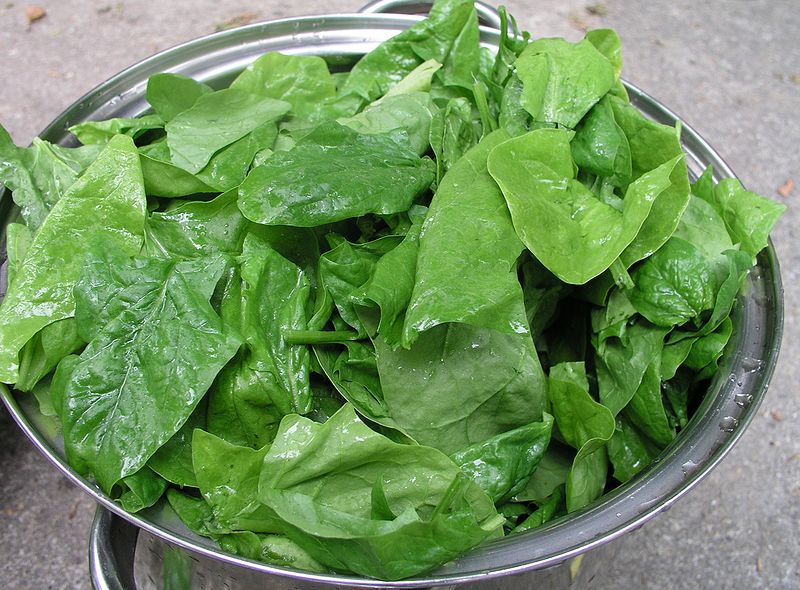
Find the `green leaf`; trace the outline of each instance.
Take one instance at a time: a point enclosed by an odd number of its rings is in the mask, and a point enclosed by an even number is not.
[[[604,97],[592,108],[576,130],[576,134],[570,144],[572,156],[580,169],[588,171],[598,176],[611,179],[617,186],[626,187],[630,182],[632,174],[632,166],[630,146],[623,131],[616,122],[609,98]]]
[[[536,422],[507,431],[454,453],[450,456],[466,475],[472,478],[492,499],[497,504],[508,499],[523,489],[542,458],[548,445],[553,424],[553,417],[545,413],[541,422]]]
[[[644,117],[640,111],[623,100],[616,97],[609,97],[615,120],[626,136],[630,147],[632,168],[632,177],[635,181],[657,169],[662,169],[669,164],[668,177],[668,185],[656,197],[648,215],[632,243],[628,245],[621,257],[626,267],[652,254],[666,242],[675,230],[684,211],[688,204],[690,195],[687,169],[678,131],[674,128],[656,123]]]
[[[380,337],[375,340],[378,367],[384,399],[395,422],[417,442],[451,453],[516,427],[541,420],[546,385],[531,337],[527,335],[506,334],[461,323],[439,325],[424,332],[410,349],[391,349]]]
[[[192,456],[192,436],[195,428],[206,428],[206,404],[201,401],[180,429],[161,447],[151,456],[146,464],[150,469],[169,482],[182,487],[186,486],[197,487],[196,477],[194,472]]]
[[[5,129],[0,124],[0,182],[12,191],[12,199],[20,207],[23,219],[32,233],[41,226],[49,211],[74,182],[78,176],[98,155],[101,147],[93,146],[74,148],[65,148],[34,138],[32,145],[28,148],[17,147]]]
[[[489,155],[489,171],[502,190],[518,237],[548,269],[566,283],[583,284],[608,269],[638,234],[658,196],[670,186],[669,176],[679,160],[675,159],[642,176],[628,187],[621,211],[599,199],[576,178],[569,143],[572,133],[561,129],[538,129],[499,145]]]
[[[467,51],[477,56],[477,19],[473,3],[469,0],[435,0],[427,18],[387,40],[362,58],[352,69],[340,91],[342,95],[354,94],[369,102],[383,95],[425,61],[433,59],[444,65],[439,75],[444,76],[446,83],[466,82],[471,88],[472,80],[472,71],[478,60],[469,58]],[[464,48],[454,53],[453,48],[457,45]]]
[[[516,72],[523,84],[523,90],[520,101],[522,105],[532,116],[535,121],[558,124],[573,129],[592,106],[610,90],[615,80],[615,69],[605,56],[597,50],[587,38],[575,44],[556,38],[542,38],[533,42],[524,50],[515,63]]]
[[[75,135],[82,144],[87,145],[96,144],[105,145],[116,135],[123,134],[135,139],[147,131],[164,128],[164,122],[156,113],[134,118],[115,118],[102,121],[88,121],[71,126],[68,130]]]
[[[145,466],[135,473],[124,478],[122,482],[127,489],[120,496],[119,501],[123,508],[128,512],[134,513],[154,505],[162,496],[168,486],[168,482],[161,477],[149,468]]]
[[[11,384],[18,379],[18,354],[27,341],[48,324],[74,316],[74,302],[72,290],[88,252],[98,245],[110,251],[133,254],[139,251],[142,241],[145,212],[145,199],[137,153],[131,139],[121,136],[111,140],[97,159],[56,203],[30,244],[24,260],[7,292],[0,308],[0,380]]]
[[[578,450],[569,476],[566,483],[567,510],[571,512],[589,504],[601,495],[605,487],[607,466],[608,463],[604,444],[613,436],[615,426],[613,414],[605,406],[595,401],[589,393],[587,378],[583,362],[557,364],[551,368],[549,379],[549,396],[556,425],[561,435],[568,444]]]
[[[320,106],[332,100],[336,94],[335,82],[328,70],[327,62],[320,56],[286,55],[276,52],[268,52],[253,62],[231,83],[230,87],[248,92],[258,96],[284,101],[290,104],[292,113],[302,117],[311,117],[318,116]]]
[[[740,245],[741,249],[753,258],[763,249],[767,246],[769,234],[777,221],[786,209],[785,205],[767,199],[744,189],[739,181],[735,179],[727,178],[720,181],[714,188],[711,197],[704,196],[722,218],[733,242]]]
[[[336,119],[338,123],[352,129],[361,134],[389,136],[400,144],[421,156],[427,152],[430,146],[430,132],[433,116],[437,110],[429,93],[415,92],[408,94],[399,94],[385,97],[352,117]]]
[[[20,353],[19,374],[15,387],[20,391],[31,391],[37,383],[52,371],[63,357],[79,350],[86,342],[79,337],[75,319],[69,318],[52,323],[46,326],[39,332],[25,345]]]
[[[528,330],[521,289],[517,279],[516,260],[524,247],[516,236],[502,195],[486,169],[486,158],[494,147],[508,137],[501,131],[487,137],[453,166],[443,179],[432,201],[420,236],[414,290],[406,314],[402,343],[407,346],[414,342],[420,333],[447,322],[458,322],[511,334],[526,334]]]
[[[669,422],[663,402],[661,385],[660,356],[653,363],[649,365],[643,376],[642,381],[624,411],[625,414],[635,426],[636,426],[662,449],[675,438],[675,432]]]
[[[259,498],[285,521],[286,534],[319,562],[336,570],[349,570],[358,574],[387,579],[397,579],[423,572],[462,553],[493,533],[502,522],[490,500],[475,484],[463,478],[457,466],[441,452],[422,446],[397,444],[371,430],[358,419],[351,405],[346,405],[322,426],[299,416],[287,416],[264,462],[259,487]],[[383,489],[383,509],[399,515],[393,520],[372,520],[373,490],[379,478]]]
[[[216,152],[242,138],[260,126],[278,119],[289,111],[290,105],[283,101],[260,97],[241,90],[233,89],[226,89],[200,96],[192,107],[173,118],[165,127],[172,163],[188,172],[196,174],[206,166]]]
[[[390,136],[362,134],[334,122],[326,122],[301,139],[290,151],[277,152],[252,171],[239,188],[239,206],[246,218],[258,223],[310,227],[372,213],[391,214],[407,210],[416,198],[427,190],[434,178],[434,166],[431,160],[419,157],[407,148],[395,142]]]
[[[222,194],[210,201],[183,201],[165,211],[156,211],[148,217],[145,230],[145,252],[151,256],[168,258],[173,257],[194,258],[223,253],[234,255],[239,254],[250,224],[241,214],[237,205],[237,192],[232,190]]]
[[[166,123],[170,121],[178,115],[192,107],[201,96],[212,92],[212,88],[207,85],[182,75],[170,73],[159,73],[149,77],[147,85],[146,97],[156,114]]]
[[[67,456],[85,466],[84,471],[91,472],[106,493],[121,479],[139,470],[151,456],[175,434],[189,417],[219,371],[235,353],[240,343],[238,337],[223,330],[222,322],[207,302],[223,268],[222,258],[180,261],[138,258],[130,259],[108,254],[106,258],[90,259],[75,289],[84,294],[77,300],[93,309],[98,322],[86,330],[93,338],[73,368],[63,396],[61,412]],[[85,292],[99,282],[97,276],[103,277],[108,287],[90,297]]]
[[[680,238],[671,238],[662,248],[637,268],[633,275],[635,287],[628,292],[629,299],[638,312],[657,326],[668,327],[679,325],[699,316],[703,311],[713,308],[715,280],[713,269],[703,255],[691,244]]]
[[[449,100],[446,106],[435,114],[431,122],[429,143],[436,157],[437,173],[437,183],[441,182],[442,177],[458,160],[478,142],[479,137],[472,119],[472,106],[466,98],[457,97]]]
[[[251,234],[245,240],[240,263],[241,277],[233,276],[222,302],[222,317],[243,335],[245,343],[234,361],[223,369],[210,396],[208,422],[210,431],[235,444],[259,447],[271,442],[281,418],[288,413],[308,413],[312,406],[309,371],[310,355],[307,346],[287,344],[283,335],[290,330],[304,330],[307,325],[307,310],[310,286],[302,271],[268,246],[264,241]]]
[[[275,519],[274,514],[268,507],[262,506],[258,498],[258,485],[264,459],[269,449],[268,445],[258,450],[232,444],[204,431],[196,429],[192,441],[193,468],[196,474],[198,486],[205,500],[211,507],[216,525],[227,531],[245,530],[256,532],[280,532],[280,523]]]
[[[651,463],[659,452],[659,448],[645,436],[624,416],[616,416],[616,430],[607,445],[609,459],[614,468],[613,477],[622,483],[626,482]]]
[[[565,494],[562,487],[558,486],[548,499],[540,503],[537,509],[533,512],[521,523],[512,530],[512,534],[520,533],[529,530],[537,528],[555,518],[561,510],[561,506],[563,503]]]

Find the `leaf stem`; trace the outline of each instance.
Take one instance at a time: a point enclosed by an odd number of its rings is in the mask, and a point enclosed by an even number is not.
[[[616,284],[622,289],[632,289],[635,285],[626,268],[619,257],[610,265],[610,270]]]

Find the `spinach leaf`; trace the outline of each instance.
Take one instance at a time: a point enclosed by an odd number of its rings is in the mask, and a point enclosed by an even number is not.
[[[181,487],[187,486],[197,487],[196,477],[194,472],[192,456],[192,436],[195,429],[206,429],[206,414],[207,410],[204,398],[177,432],[161,447],[151,456],[147,463],[147,467],[166,480]]]
[[[447,83],[454,84],[460,83],[472,87],[472,69],[478,60],[469,59],[468,51],[473,55],[477,55],[478,27],[477,16],[471,0],[435,0],[427,19],[417,23],[383,43],[366,55],[353,67],[340,91],[342,95],[354,94],[370,102],[384,94],[422,63],[432,59],[445,65],[440,71]],[[456,51],[456,45],[462,50]]]
[[[495,504],[501,503],[525,488],[528,480],[539,464],[548,445],[553,424],[553,417],[544,413],[542,422],[536,422],[507,431],[454,453],[451,457],[464,473],[473,479],[492,499]]]
[[[670,165],[668,173],[669,179],[668,185],[656,197],[648,215],[632,243],[628,245],[621,257],[626,267],[652,254],[668,240],[676,228],[689,200],[689,191],[688,172],[680,141],[678,130],[654,122],[644,117],[637,109],[618,97],[609,97],[615,121],[626,135],[630,148],[633,179],[638,179],[654,170]]]
[[[441,182],[443,176],[463,155],[477,143],[479,138],[472,117],[472,108],[470,102],[466,99],[459,96],[448,101],[447,105],[436,113],[431,122],[429,143],[436,157],[437,173],[437,184]]]
[[[577,166],[598,176],[608,178],[618,186],[627,188],[632,176],[632,164],[630,146],[624,132],[616,122],[609,97],[604,97],[591,109],[576,130],[576,134],[570,144],[571,152]]]
[[[366,576],[396,579],[422,572],[454,557],[494,532],[503,520],[496,512],[490,499],[472,482],[463,478],[457,466],[446,456],[437,450],[422,446],[397,444],[371,430],[358,419],[351,405],[346,405],[322,426],[299,416],[287,416],[282,422],[280,431],[264,460],[259,486],[259,498],[285,521],[286,535],[322,564],[337,570],[346,569]],[[398,517],[389,520],[373,519],[373,498],[376,485],[382,488],[382,504]],[[414,551],[408,551],[408,544],[413,539]]]
[[[278,119],[289,111],[290,106],[287,102],[261,97],[238,89],[226,89],[200,96],[191,108],[176,115],[165,127],[172,163],[188,172],[196,174],[206,166],[216,152],[242,138],[260,126]]]
[[[101,144],[106,144],[116,135],[123,134],[135,139],[147,131],[164,128],[164,122],[158,115],[152,114],[134,118],[116,118],[103,121],[87,121],[70,127],[69,131],[73,133],[83,145]]]
[[[657,446],[624,416],[617,416],[615,432],[607,444],[609,460],[613,466],[613,477],[623,483],[629,480],[644,468],[651,464],[652,460],[657,456],[660,450]]]
[[[323,58],[318,56],[286,55],[276,52],[268,52],[260,57],[251,64],[231,83],[230,87],[259,96],[287,102],[291,105],[291,111],[298,116],[314,118],[321,106],[333,99],[336,94],[335,83]]]
[[[125,477],[122,481],[126,490],[120,495],[119,502],[126,511],[134,513],[153,505],[161,498],[168,486],[168,482],[161,477],[146,466],[130,476]]]
[[[169,258],[174,257],[192,258],[224,253],[235,255],[241,252],[244,239],[251,224],[241,214],[237,205],[237,192],[232,190],[222,194],[210,201],[184,201],[164,211],[158,211],[151,214],[146,221],[144,250],[149,256]]]
[[[163,122],[167,123],[173,119],[179,114],[191,108],[201,96],[212,92],[212,88],[204,84],[182,75],[170,73],[161,73],[150,76],[148,80],[146,92],[146,97],[156,114]]]
[[[289,151],[277,152],[250,173],[239,188],[239,206],[246,218],[259,223],[311,227],[371,213],[390,214],[407,210],[416,198],[427,190],[434,178],[434,164],[429,158],[420,158],[413,152],[393,140],[390,136],[362,134],[335,122],[329,122],[321,125],[301,140]]]
[[[363,303],[364,288],[372,275],[379,260],[398,246],[403,238],[399,236],[388,236],[362,244],[352,244],[346,240],[332,234],[329,239],[333,247],[319,258],[319,276],[324,287],[331,295],[342,319],[361,334],[365,334],[365,330],[358,316],[355,306]]]
[[[539,260],[562,281],[573,284],[583,284],[610,267],[637,235],[658,196],[670,186],[669,177],[679,160],[672,160],[642,176],[628,187],[621,211],[599,199],[576,178],[569,143],[572,133],[561,129],[538,129],[500,144],[489,155],[489,171],[503,192],[518,236]]]
[[[220,373],[209,395],[208,431],[234,444],[259,448],[271,442],[281,418],[291,412],[307,413],[312,406],[309,371],[310,356],[306,346],[293,346],[286,343],[283,336],[289,329],[305,329],[310,286],[302,271],[268,246],[264,241],[251,234],[245,239],[242,255],[239,259],[240,270],[230,273],[221,303],[222,319],[243,335],[245,343],[236,356]]]
[[[403,430],[420,443],[451,453],[516,427],[541,420],[546,384],[530,335],[506,334],[461,323],[439,325],[424,332],[410,349],[391,349],[380,336],[374,340],[383,396],[393,419]]]
[[[535,121],[558,124],[573,129],[592,106],[610,90],[615,80],[615,67],[586,39],[574,44],[558,38],[542,38],[533,42],[526,47],[514,64],[517,74],[524,86],[519,102],[528,111]]]
[[[595,401],[590,395],[584,364],[580,363],[562,363],[551,367],[549,378],[549,398],[558,431],[567,443],[578,451],[566,483],[566,496],[567,510],[571,512],[587,505],[601,495],[605,486],[608,461],[604,444],[613,436],[615,425],[612,413],[603,405]]]
[[[512,534],[516,534],[539,527],[553,519],[561,513],[565,494],[563,487],[557,487],[549,498],[539,504],[538,508],[533,512],[521,523],[512,530]]]
[[[84,294],[76,300],[94,310],[95,324],[84,329],[93,338],[73,367],[63,394],[60,410],[67,456],[82,465],[82,470],[93,474],[103,490],[108,494],[119,480],[139,470],[151,456],[177,432],[190,415],[219,371],[239,348],[239,338],[227,331],[207,301],[223,270],[222,258],[203,258],[180,262],[158,259],[124,258],[108,254],[103,258],[90,258],[83,270],[83,277],[74,288]],[[93,288],[98,276],[104,276],[107,287],[98,295],[88,296],[85,290]],[[93,314],[83,311],[83,318]]]
[[[767,246],[769,233],[786,207],[782,204],[767,199],[744,189],[739,180],[727,178],[722,180],[714,187],[711,195],[698,195],[710,203],[722,218],[733,242],[740,245],[741,249],[753,258]]]
[[[40,227],[51,208],[71,186],[79,175],[99,154],[100,148],[95,146],[89,146],[77,148],[65,148],[48,143],[35,137],[30,148],[17,147],[6,130],[0,125],[0,181],[11,191],[14,202],[20,207],[23,219],[30,230],[34,232]]]
[[[112,251],[132,254],[138,252],[142,241],[145,212],[145,199],[136,150],[131,139],[120,136],[111,140],[97,159],[55,204],[34,237],[0,307],[0,380],[13,384],[18,378],[18,356],[21,349],[36,333],[49,324],[74,316],[73,288],[87,254],[95,244]]]
[[[86,342],[79,337],[75,318],[67,318],[55,322],[46,326],[32,338],[27,343],[20,352],[19,361],[19,373],[15,388],[21,391],[31,391],[37,383],[54,369],[62,358],[79,350]]]
[[[432,201],[420,235],[414,289],[406,314],[402,343],[407,346],[414,342],[423,331],[447,322],[459,322],[512,334],[524,334],[528,332],[521,289],[516,274],[516,260],[524,247],[516,236],[502,195],[486,169],[486,159],[491,150],[508,137],[506,133],[499,131],[483,140],[447,172]]]
[[[224,531],[280,532],[281,524],[269,508],[261,505],[258,495],[259,479],[265,457],[269,449],[268,445],[259,450],[235,445],[197,428],[192,436],[192,450],[193,466],[202,496],[211,507],[215,524]]]
[[[628,292],[629,299],[638,312],[655,325],[665,327],[682,324],[698,316],[704,311],[712,308],[714,304],[715,279],[713,270],[707,260],[694,246],[682,239],[673,237],[632,274],[636,286]]]
[[[387,96],[352,117],[336,119],[338,123],[354,130],[361,134],[374,135],[388,135],[400,144],[421,156],[427,152],[430,146],[430,131],[434,113],[438,110],[433,103],[429,93],[416,92],[412,93]]]

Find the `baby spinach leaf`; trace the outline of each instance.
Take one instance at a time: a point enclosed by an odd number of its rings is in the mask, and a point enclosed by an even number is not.
[[[777,203],[744,189],[739,181],[735,179],[727,178],[721,180],[713,189],[711,195],[699,195],[708,201],[722,218],[733,242],[740,245],[741,249],[753,258],[767,246],[770,231],[786,208],[783,204]]]
[[[14,202],[20,207],[23,219],[31,232],[35,232],[42,224],[49,211],[74,182],[79,174],[95,159],[101,148],[94,146],[75,148],[65,148],[48,143],[36,137],[29,148],[17,147],[5,129],[0,125],[0,181],[11,191]]]
[[[168,482],[161,477],[151,469],[146,466],[141,468],[138,472],[124,478],[122,481],[126,489],[120,496],[119,501],[123,508],[128,512],[134,513],[153,505],[161,498],[168,486]]]
[[[141,247],[145,212],[145,199],[136,150],[131,139],[120,135],[111,140],[97,159],[55,204],[29,246],[23,264],[19,267],[0,307],[0,380],[11,383],[18,379],[18,354],[27,341],[48,324],[74,316],[74,300],[72,291],[88,251],[96,244],[111,251],[134,254]]]
[[[641,382],[630,402],[625,408],[624,413],[630,420],[636,426],[652,440],[662,448],[671,442],[675,436],[675,432],[669,422],[662,398],[660,368],[660,357],[657,357],[646,369]]]
[[[336,119],[338,123],[348,127],[362,134],[373,135],[384,135],[392,137],[395,141],[421,156],[427,152],[430,146],[430,132],[432,119],[436,110],[429,93],[415,92],[411,93],[387,96],[352,117]]]
[[[176,116],[192,107],[200,96],[213,92],[212,88],[207,85],[182,75],[170,73],[160,73],[151,76],[148,80],[146,93],[146,97],[156,114],[166,123],[172,120]]]
[[[489,498],[473,483],[463,478],[457,466],[444,454],[428,447],[397,444],[371,430],[358,419],[351,405],[346,405],[323,425],[298,416],[287,416],[282,422],[280,431],[264,460],[259,487],[259,498],[285,521],[287,535],[323,565],[339,570],[346,569],[367,576],[395,579],[422,572],[458,555],[478,539],[486,538],[503,522]],[[397,517],[391,520],[372,519],[373,489],[380,478],[385,504]]]
[[[515,534],[539,527],[555,518],[563,509],[561,507],[564,501],[565,493],[563,487],[559,486],[554,491],[551,496],[541,503],[539,505],[536,510],[529,515],[525,520],[514,528],[510,533]]]
[[[613,110],[608,97],[604,97],[591,109],[576,130],[576,134],[570,144],[572,156],[579,168],[587,170],[595,175],[608,178],[618,186],[627,187],[632,177],[632,165],[630,147],[626,136],[615,120]]]
[[[680,141],[678,130],[654,122],[644,117],[637,109],[618,97],[609,97],[615,120],[626,136],[630,147],[633,179],[638,179],[656,169],[662,169],[669,164],[669,183],[657,196],[648,215],[635,239],[623,252],[621,259],[626,267],[652,254],[668,240],[676,228],[689,200],[689,190],[688,173]]]
[[[211,506],[215,524],[227,531],[280,532],[281,526],[274,514],[268,507],[261,505],[258,496],[258,485],[264,459],[269,449],[268,445],[258,450],[233,444],[197,428],[193,433],[192,444],[193,467],[196,475],[198,486],[206,502]]]
[[[414,342],[420,333],[434,326],[449,322],[459,322],[512,334],[523,334],[528,332],[521,289],[516,274],[516,260],[524,247],[516,236],[502,195],[486,169],[486,159],[491,150],[507,138],[506,132],[499,131],[487,137],[460,160],[444,177],[432,201],[420,235],[414,290],[406,314],[402,343],[407,346]]]
[[[395,422],[417,442],[451,453],[516,427],[541,420],[546,384],[530,335],[507,334],[459,323],[439,325],[424,332],[410,349],[392,349],[379,337],[374,340],[378,367],[384,399]],[[421,405],[419,399],[428,400]]]
[[[21,223],[10,223],[5,227],[6,236],[7,274],[6,276],[7,284],[13,283],[17,272],[21,266],[28,249],[33,239],[33,234],[27,226]]]
[[[202,399],[190,416],[177,432],[161,447],[151,456],[147,463],[147,467],[166,480],[181,487],[187,486],[197,487],[196,477],[194,472],[192,456],[192,441],[193,431],[197,428],[206,429],[206,404]]]
[[[353,244],[342,238],[329,236],[333,248],[320,257],[319,264],[320,279],[326,290],[331,294],[341,318],[361,334],[366,334],[354,305],[363,303],[364,288],[372,275],[379,260],[398,246],[403,239],[399,236],[388,236],[362,244]]]
[[[642,176],[628,187],[621,211],[599,199],[576,178],[570,150],[571,132],[560,129],[538,129],[498,145],[489,156],[489,171],[501,189],[508,205],[517,235],[541,262],[565,283],[582,284],[609,268],[636,236],[650,212],[651,206],[660,194],[670,186],[669,176],[679,160],[673,160]]]
[[[610,90],[615,80],[615,67],[586,39],[574,44],[563,39],[551,38],[541,38],[526,47],[514,64],[518,76],[524,85],[520,102],[536,121],[558,124],[573,129],[592,106]]]
[[[134,118],[115,118],[103,121],[87,121],[70,127],[69,131],[75,135],[82,144],[87,145],[98,144],[102,145],[106,144],[116,135],[123,134],[135,139],[147,131],[164,128],[164,122],[156,113]]]
[[[240,90],[229,88],[200,96],[191,108],[176,115],[165,127],[172,163],[188,172],[196,174],[206,166],[216,152],[244,137],[257,128],[269,122],[277,120],[289,111],[290,105],[286,102],[262,97]]]
[[[31,391],[37,383],[52,371],[63,357],[77,351],[86,343],[79,337],[75,318],[67,318],[55,322],[46,326],[27,343],[20,352],[19,361],[19,373],[15,388],[21,391]]]
[[[523,489],[531,475],[537,468],[548,445],[553,424],[553,417],[544,413],[542,422],[536,422],[507,431],[453,453],[451,457],[466,475],[472,478],[492,499],[496,505],[510,498]]]
[[[335,82],[328,70],[327,64],[323,58],[318,56],[286,55],[276,52],[268,52],[260,57],[251,64],[231,83],[230,87],[263,97],[284,101],[290,104],[292,112],[298,116],[314,118],[321,106],[333,99],[336,94]]]
[[[555,493],[558,488],[565,485],[571,469],[575,453],[570,451],[556,440],[552,440],[541,459],[538,466],[529,479],[525,487],[511,499],[518,502],[534,502],[538,504],[542,504]]]
[[[380,309],[380,316],[378,331],[390,347],[400,346],[406,309],[411,299],[415,282],[419,236],[422,224],[418,222],[413,224],[401,243],[381,256],[374,265],[374,271],[363,289],[363,299],[375,303]]]
[[[655,327],[646,322],[640,320],[627,327],[624,332],[615,337],[596,339],[594,346],[596,352],[595,359],[599,396],[602,403],[616,416],[632,399],[640,385],[647,368],[662,354],[664,338],[669,329]]]
[[[454,52],[456,43],[464,49],[477,52],[477,16],[471,0],[435,0],[427,18],[396,35],[367,54],[352,68],[340,91],[342,95],[354,94],[369,102],[381,96],[426,60],[433,59],[444,65],[442,75],[447,74],[450,83],[464,82],[471,88],[472,77],[468,76],[477,61],[468,58],[464,51]],[[472,50],[468,45],[468,41],[472,42]]]
[[[459,96],[448,101],[447,105],[436,113],[431,121],[429,142],[436,157],[437,173],[437,185],[446,172],[468,151],[478,142],[479,137],[472,119],[472,108],[470,102],[466,99]]]
[[[616,416],[616,428],[614,433],[607,445],[609,459],[614,469],[613,474],[614,478],[623,483],[630,479],[644,468],[651,464],[652,460],[657,456],[660,450],[657,446],[624,416]]]
[[[667,243],[641,265],[632,275],[636,286],[628,292],[629,299],[638,312],[655,325],[665,327],[682,324],[689,320],[699,316],[702,312],[713,307],[715,279],[713,270],[704,256],[691,244],[680,238],[671,238]]]
[[[168,258],[175,257],[192,258],[224,253],[235,255],[241,252],[244,239],[250,224],[241,214],[237,205],[237,191],[232,190],[222,194],[210,201],[186,201],[164,211],[157,211],[149,216],[146,223],[144,251],[151,256]]]
[[[334,122],[328,122],[318,127],[288,151],[275,153],[261,165],[251,171],[239,189],[239,206],[246,218],[259,223],[310,227],[372,213],[391,214],[407,210],[416,198],[427,190],[434,178],[434,164],[429,158],[420,158],[413,152],[393,140],[390,136],[362,134]]]
[[[107,494],[119,480],[139,470],[152,455],[174,435],[188,418],[218,372],[239,348],[239,338],[225,330],[207,300],[222,271],[222,258],[203,258],[180,262],[161,259],[117,258],[112,259],[86,265],[86,273],[105,273],[108,285],[101,298],[79,297],[80,305],[90,305],[99,321],[91,330],[93,338],[72,370],[63,395],[61,412],[67,456],[78,460],[97,480]],[[76,291],[91,287],[91,281],[81,280],[76,284]]]
[[[603,405],[595,401],[590,394],[583,362],[563,363],[551,367],[549,379],[549,390],[548,394],[556,424],[561,435],[568,444],[578,450],[566,483],[566,494],[567,510],[571,512],[588,504],[601,495],[605,486],[608,461],[605,448],[605,444],[614,433],[614,419],[612,413]]]

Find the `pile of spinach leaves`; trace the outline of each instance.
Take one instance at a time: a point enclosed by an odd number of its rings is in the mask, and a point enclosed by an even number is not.
[[[649,121],[630,105],[622,83],[619,40],[612,30],[591,30],[581,42],[530,38],[506,23],[496,55],[480,47],[477,17],[471,0],[437,0],[428,18],[369,52],[349,73],[331,74],[323,58],[270,53],[258,59],[220,91],[174,73],[152,76],[146,92],[153,112],[139,118],[80,123],[71,129],[84,146],[68,149],[39,140],[20,149],[0,127],[0,177],[21,210],[21,221],[7,226],[8,288],[0,309],[0,380],[37,396],[43,412],[59,418],[69,463],[132,512],[166,499],[189,528],[246,557],[303,569],[396,579],[423,573],[494,537],[530,529],[587,505],[649,464],[686,424],[732,333],[731,311],[739,289],[784,207],[744,190],[736,180],[713,181],[711,169],[690,185],[678,130]]]

